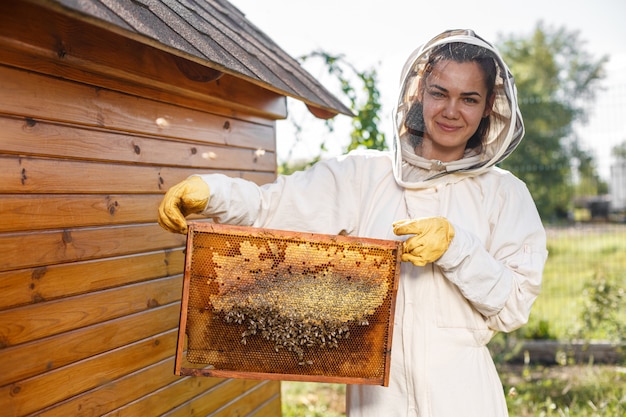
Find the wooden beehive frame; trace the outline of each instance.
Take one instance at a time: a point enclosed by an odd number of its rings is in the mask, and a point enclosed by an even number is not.
[[[397,241],[295,232],[197,222],[190,222],[187,242],[181,311],[175,366],[176,375],[210,376],[215,377],[388,385],[394,311],[400,265],[401,243]],[[292,339],[280,342],[271,332],[285,324],[265,325],[264,317],[254,319],[249,310],[230,311],[229,294],[236,294],[244,300],[243,291],[258,291],[248,296],[245,303],[259,304],[278,291],[273,287],[286,283],[291,286],[299,282],[307,282],[306,291],[298,286],[289,296],[303,294],[295,309],[320,297],[331,297],[311,305],[310,310],[319,311],[328,306],[331,319],[321,322],[319,318],[297,321],[291,313],[279,317],[292,325],[286,331]],[[348,307],[358,304],[366,313],[353,313],[353,317],[336,311],[347,303]],[[230,347],[208,348],[214,338],[229,341]],[[312,285],[327,285],[313,297],[305,297]],[[350,295],[336,295],[342,302],[333,304],[333,291],[328,291],[329,285],[332,290],[340,289]],[[232,344],[233,335],[239,337],[238,343]],[[277,308],[284,308],[284,299]],[[318,252],[321,260],[313,259]],[[223,248],[230,248],[226,255]]]

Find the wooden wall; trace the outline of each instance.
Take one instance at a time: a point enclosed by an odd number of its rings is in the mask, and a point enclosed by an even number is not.
[[[156,222],[156,209],[167,188],[195,172],[220,172],[264,183],[275,177],[275,120],[285,116],[285,98],[227,75],[211,83],[191,80],[205,68],[72,17],[23,2],[7,0],[0,7],[0,408],[2,416],[280,416],[280,386],[278,382],[179,377],[173,374],[182,282],[184,237],[163,231]]]

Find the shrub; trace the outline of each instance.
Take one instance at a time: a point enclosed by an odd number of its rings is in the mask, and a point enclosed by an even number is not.
[[[624,333],[626,329],[626,292],[625,288],[626,274],[618,278],[614,275],[609,275],[599,271],[584,286],[581,312],[580,317],[581,325],[577,332],[580,339],[588,340],[601,339],[618,343],[626,342]]]

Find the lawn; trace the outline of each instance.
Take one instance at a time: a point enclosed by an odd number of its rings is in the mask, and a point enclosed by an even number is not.
[[[611,283],[623,292],[626,287],[626,225],[615,224],[605,225],[588,224],[575,227],[548,229],[548,244],[549,256],[544,272],[542,291],[532,309],[529,326],[536,326],[541,322],[548,325],[551,337],[562,340],[569,340],[576,337],[584,324],[581,320],[584,306],[590,294],[585,289],[587,285],[600,282]],[[607,339],[610,335],[603,333],[603,329],[584,335],[592,339]],[[622,311],[619,318],[622,323],[626,323],[626,311]]]
[[[499,365],[499,370],[507,398],[507,403],[511,417],[619,417],[626,416],[626,367],[611,365],[574,365],[545,367],[541,366],[517,366]]]
[[[341,417],[345,416],[345,385],[340,384],[302,382],[292,382],[284,381],[281,383],[282,391],[282,413],[283,417]]]
[[[511,417],[616,417],[626,416],[626,368],[613,365],[573,365],[548,367],[499,365],[499,370],[503,384]],[[283,417],[345,417],[345,386],[339,384],[288,382],[282,382]]]

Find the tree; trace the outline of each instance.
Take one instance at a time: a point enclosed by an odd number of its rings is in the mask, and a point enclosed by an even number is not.
[[[594,196],[606,194],[608,193],[608,184],[600,178],[593,156],[587,152],[579,149],[578,147],[574,146],[572,150],[572,157],[574,161],[574,165],[573,169],[578,173],[578,179],[574,185],[574,192],[575,196]]]
[[[618,159],[625,160],[626,160],[626,140],[621,143],[617,145],[612,148],[612,155]]]
[[[385,134],[379,130],[381,105],[380,98],[380,92],[377,86],[377,73],[375,69],[371,69],[360,71],[347,61],[343,55],[332,55],[326,52],[317,50],[299,58],[303,63],[312,59],[321,59],[327,73],[336,80],[343,95],[348,99],[350,108],[356,116],[352,118],[352,130],[350,134],[350,142],[344,151],[350,151],[360,147],[374,149],[383,150],[387,148]],[[281,175],[308,168],[321,159],[321,152],[326,151],[326,145],[323,140],[320,145],[320,155],[314,156],[311,160],[298,163],[292,163],[288,161],[283,162],[279,168]],[[328,131],[333,131],[333,118],[325,121]],[[297,135],[302,131],[302,126],[292,121]],[[354,85],[355,82],[360,83],[362,88],[357,89]]]
[[[575,135],[573,129],[574,122],[586,120],[585,106],[595,98],[599,83],[604,77],[604,66],[609,57],[594,58],[586,51],[577,31],[568,31],[564,28],[552,29],[539,22],[529,38],[510,36],[499,41],[499,49],[515,77],[519,100],[526,130],[525,138],[517,149],[500,166],[511,171],[525,182],[534,198],[543,219],[556,219],[565,217],[570,210],[574,188],[572,169],[577,169],[581,178],[597,177],[592,157],[580,147],[579,140]]]

